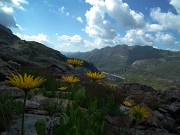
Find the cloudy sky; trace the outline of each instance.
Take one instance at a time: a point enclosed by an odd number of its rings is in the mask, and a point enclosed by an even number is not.
[[[175,51],[180,51],[180,0],[0,0],[0,23],[5,26],[9,27],[13,32],[15,34],[21,38],[30,41],[36,41],[44,44],[47,46],[60,51],[73,52],[80,51],[82,52],[91,50],[95,48],[101,48],[107,46],[114,46],[119,44],[136,45],[149,45],[159,49],[167,49]]]

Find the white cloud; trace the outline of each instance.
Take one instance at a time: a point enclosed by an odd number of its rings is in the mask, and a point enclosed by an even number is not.
[[[104,19],[105,13],[105,6],[103,2],[95,1],[89,1],[89,2],[94,4],[92,8],[88,11],[87,11],[85,15],[87,20],[87,24],[85,28],[85,31],[90,37],[95,38],[110,39],[114,39],[117,35],[117,34],[114,27],[109,21]],[[87,0],[86,1],[87,3]]]
[[[165,34],[161,32],[157,32],[159,33],[156,33],[156,42],[160,43],[163,44],[161,43],[166,44],[173,44],[174,45],[175,44],[175,40],[171,34]]]
[[[21,30],[25,30],[18,24],[15,25]]]
[[[103,46],[107,45],[111,46],[119,44],[123,42],[128,41],[126,39],[129,33],[128,32],[124,38],[120,38],[120,34],[116,31],[118,27],[119,29],[124,28],[140,28],[145,28],[146,24],[144,20],[144,16],[142,13],[138,13],[131,9],[127,3],[123,3],[122,0],[105,0],[107,1],[99,0],[86,0],[86,3],[88,3],[92,6],[89,11],[86,12],[85,17],[86,15],[87,24],[84,30],[90,37],[94,38],[94,43],[98,46]],[[137,43],[135,42],[146,43],[151,44],[151,40],[152,36],[147,34],[144,34],[144,36],[141,36],[141,40],[137,38],[133,38],[133,41],[130,43]],[[116,22],[116,24],[111,24],[110,20],[106,20],[105,17],[106,15]],[[143,37],[145,38],[147,39],[143,39]],[[138,41],[135,40],[138,39]]]
[[[58,40],[59,40],[59,44],[54,46],[54,49],[61,51],[72,51],[70,52],[81,51],[79,50],[84,51],[88,51],[90,49],[96,48],[98,47],[97,44],[93,43],[95,42],[86,41],[88,40],[83,40],[81,36],[79,35],[70,36],[66,35],[60,35],[62,36],[57,36]]]
[[[0,6],[6,6],[10,7],[17,8],[24,10],[25,10],[21,4],[28,4],[27,0],[1,0],[0,2]]]
[[[69,12],[68,13],[67,11],[66,16],[69,16]]]
[[[3,11],[8,14],[10,14],[14,12],[13,8],[11,7],[4,6],[3,8],[2,6],[2,11]]]
[[[81,17],[77,17],[76,19],[80,22],[83,23],[83,21]]]
[[[71,37],[72,36],[63,35],[62,36],[58,36],[59,41],[64,41],[62,42],[70,43],[77,46],[84,46],[85,44],[83,40],[80,35],[75,35]]]
[[[12,0],[12,3],[17,7],[23,10],[25,9],[20,5],[23,4],[27,4],[29,3],[25,0]]]
[[[159,23],[160,26],[161,24],[161,28],[162,26],[164,30],[167,29],[177,30],[177,28],[179,28],[180,26],[180,22],[179,24],[180,20],[180,15],[178,15],[180,14],[176,15],[171,12],[163,13],[160,8],[155,8],[151,10],[150,15],[153,19]],[[180,29],[179,29],[178,30],[180,33]]]
[[[176,15],[170,12],[165,13],[161,12],[161,8],[155,8],[150,10],[150,16],[153,20],[153,23],[149,22],[149,23],[145,22],[144,16],[141,12],[137,12],[131,9],[127,3],[125,3],[121,0],[86,0],[86,3],[89,3],[92,7],[86,12],[85,17],[86,15],[87,24],[84,30],[90,37],[94,38],[94,43],[98,46],[102,47],[106,45],[110,46],[115,44],[124,43],[129,45],[133,45],[137,44],[142,45],[152,45],[157,43],[162,44],[170,44],[177,45],[180,43],[170,34],[163,34],[164,30],[170,29],[171,30],[177,30],[180,26],[180,15]],[[170,0],[170,4],[174,6],[179,14],[180,8],[180,0]],[[118,32],[121,31],[121,28],[128,30],[124,36],[119,34]],[[116,24],[112,23],[111,20],[113,20]],[[107,16],[110,20],[106,20]],[[180,33],[180,28],[179,30]]]
[[[119,26],[129,28],[141,28],[145,27],[144,16],[142,13],[138,13],[131,9],[130,8],[128,4],[127,3],[123,3],[122,0],[106,0],[105,3],[107,11],[106,11],[110,17],[111,17],[116,20]]]
[[[179,15],[180,13],[180,0],[170,0],[170,3],[173,7],[174,5],[174,7]]]
[[[164,50],[174,51],[175,52],[180,51],[180,49],[175,49],[167,48]]]
[[[59,51],[70,46],[70,43],[61,43],[63,44],[55,45],[54,48],[55,50],[59,50]]]
[[[158,24],[146,24],[146,27],[147,31],[152,32],[162,31],[164,29],[162,25]]]
[[[64,13],[65,7],[61,6],[63,7],[59,8],[59,11],[62,13]]]
[[[70,13],[69,12],[65,12],[66,8],[63,6],[58,9],[58,11],[62,12],[60,13],[67,15],[65,16],[69,16]],[[53,12],[58,13],[56,11]]]
[[[130,45],[152,45],[152,44],[154,41],[154,39],[152,35],[147,33],[144,32],[146,31],[140,30],[130,29],[132,30],[128,30],[126,34],[121,40],[123,43]]]
[[[119,44],[119,38],[117,38],[114,40],[107,39],[97,38],[92,42],[85,40],[84,41],[80,35],[76,35],[72,36],[63,35],[61,36],[57,36],[57,37],[60,42],[59,46],[60,45],[62,47],[67,47],[67,45],[71,47],[74,46],[78,47],[82,47],[82,49],[85,48],[83,49],[92,48],[90,49],[95,48],[100,48],[104,46],[111,45],[115,45]]]
[[[48,3],[50,2],[45,1],[44,0],[44,4],[50,7],[54,6]]]
[[[31,41],[35,41],[43,44],[49,47],[53,48],[53,44],[48,40],[48,36],[42,33],[40,33],[37,35],[30,35],[32,36],[27,35],[23,35],[19,33],[14,34],[17,35],[19,37],[24,40]]]

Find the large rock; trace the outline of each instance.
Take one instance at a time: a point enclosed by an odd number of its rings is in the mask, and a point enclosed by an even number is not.
[[[49,130],[53,125],[54,124],[55,124],[59,122],[59,118],[56,117],[54,118],[47,116],[39,115],[29,114],[25,114],[25,123],[24,127],[25,135],[37,135],[35,128],[35,126],[34,125],[37,120],[37,119],[41,118],[45,120],[46,122],[46,126]],[[19,134],[21,130],[21,118],[14,120],[12,125],[11,126],[9,130],[8,135],[19,135]]]
[[[26,104],[25,108],[26,110],[35,109],[39,109],[41,107],[39,103],[39,102],[34,101],[30,100],[26,100]],[[21,101],[23,104],[24,100],[22,99],[16,99],[16,101]]]
[[[174,101],[178,99],[180,99],[180,91],[175,89],[171,89],[173,90],[168,90],[164,91],[164,95],[166,100],[169,100]]]
[[[47,104],[50,104],[49,98],[46,97],[42,95],[35,95],[37,96],[33,96],[31,99],[32,101],[36,101],[40,103],[41,106],[43,106]]]
[[[175,117],[179,117],[180,115],[180,102],[174,102],[170,105],[169,106],[168,108],[170,111],[174,116]]]
[[[164,120],[165,118],[165,116],[157,110],[156,110],[154,111],[153,111],[156,116],[157,116],[160,121]]]
[[[129,91],[129,95],[128,98],[127,96],[125,100],[134,102],[138,103],[136,102],[141,102],[145,103],[149,105],[152,105],[158,102],[158,97],[154,94],[153,94],[150,92],[146,92],[139,90],[131,90],[133,91]]]
[[[12,72],[13,73],[17,73],[17,71],[11,66],[5,62],[1,59],[0,60],[0,79],[1,83],[3,81],[5,81],[6,77],[6,76],[10,76]]]
[[[135,84],[130,84],[130,86],[129,90],[132,91],[138,91],[149,92],[155,94],[157,93],[157,91],[150,87],[145,85],[142,85],[134,83]]]
[[[0,88],[0,92],[4,94],[6,93],[11,94],[9,95],[15,98],[20,98],[24,96],[24,91],[23,90],[16,87],[12,87],[5,85],[1,85]]]
[[[153,126],[157,127],[160,122],[156,115],[146,104],[142,103],[140,104],[139,105],[139,106],[144,107],[149,114],[149,117],[145,119],[142,123],[144,124],[142,125]]]

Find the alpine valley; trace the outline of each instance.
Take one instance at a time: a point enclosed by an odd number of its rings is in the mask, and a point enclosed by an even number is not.
[[[161,50],[154,48],[151,46],[144,46],[136,45],[132,46],[124,45],[116,45],[118,46],[111,47],[107,47],[100,49],[95,49],[91,51],[87,52],[61,52],[64,54],[68,57],[72,57],[85,60],[93,63],[98,69],[98,70],[106,72],[117,75],[122,76],[127,79],[126,80],[126,81],[134,83],[139,83],[147,85],[154,86],[158,89],[163,90],[164,86],[171,85],[168,87],[178,87],[180,84],[180,52],[175,52],[168,50]]]

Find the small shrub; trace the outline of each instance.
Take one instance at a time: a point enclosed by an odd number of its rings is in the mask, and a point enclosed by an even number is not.
[[[62,101],[61,103],[57,103],[45,105],[44,108],[47,112],[48,110],[49,115],[53,116],[54,115],[58,113],[62,112],[63,106],[62,105]]]
[[[174,125],[171,123],[161,123],[157,126],[162,127],[168,131],[171,132],[176,133],[176,129],[175,125]]]

